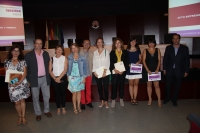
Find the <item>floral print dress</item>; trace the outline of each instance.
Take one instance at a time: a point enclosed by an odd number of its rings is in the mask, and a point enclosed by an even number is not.
[[[79,62],[75,61],[73,63],[71,74],[69,77],[69,81],[68,88],[73,94],[73,92],[77,92],[83,90],[84,90],[85,86],[85,84],[83,82],[83,77],[80,77],[78,63]]]
[[[22,83],[15,87],[11,87],[11,86],[9,83],[8,86],[9,95],[11,102],[16,102],[20,100],[28,98],[30,95],[30,89],[28,85],[28,83],[26,79],[26,77],[22,82]],[[9,59],[5,60],[4,65],[4,67],[8,68],[10,70],[16,70],[22,72],[23,72],[24,65],[25,66],[27,66],[25,61],[23,60],[18,62],[18,64],[14,65],[11,60],[7,60]]]

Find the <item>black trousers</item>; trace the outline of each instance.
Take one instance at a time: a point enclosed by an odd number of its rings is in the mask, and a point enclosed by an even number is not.
[[[124,89],[125,75],[126,74],[125,71],[122,75],[118,74],[112,74],[112,92],[111,99],[114,100],[117,98],[117,92],[119,86],[119,95],[120,99],[123,99],[124,95]]]
[[[55,79],[51,79],[52,81],[52,83],[55,95],[55,99],[57,108],[60,108],[60,104],[63,108],[65,107],[66,99],[66,91],[68,83],[66,74],[61,80],[65,81],[61,83],[58,83],[53,80]]]
[[[174,71],[176,70],[174,70],[172,75],[168,77],[166,77],[166,81],[165,92],[165,100],[168,101],[170,100],[170,96],[172,85],[173,83],[174,85],[174,89],[172,94],[172,98],[171,101],[176,103],[178,99],[178,96],[179,94],[182,81],[183,78],[180,78],[176,77]]]
[[[96,76],[95,79],[97,84],[99,96],[100,96],[100,100],[108,101],[108,97],[109,93],[108,91],[109,81],[109,75],[103,78],[99,78],[99,80]],[[103,87],[102,89],[102,85],[103,83]]]

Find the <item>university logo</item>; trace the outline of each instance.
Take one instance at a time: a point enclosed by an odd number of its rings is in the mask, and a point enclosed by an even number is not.
[[[99,28],[99,22],[97,21],[93,21],[92,24],[92,28],[97,29]]]

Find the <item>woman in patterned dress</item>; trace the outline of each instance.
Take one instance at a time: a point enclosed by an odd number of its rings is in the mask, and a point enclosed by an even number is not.
[[[71,91],[72,95],[72,100],[74,108],[74,113],[77,114],[82,111],[80,107],[81,94],[81,90],[85,89],[85,83],[84,85],[85,79],[85,78],[87,75],[86,63],[86,59],[82,56],[79,53],[79,47],[76,43],[72,43],[70,47],[71,53],[68,57],[68,68],[67,73],[69,85],[68,83],[68,89]]]
[[[11,47],[8,53],[7,59],[5,60],[4,64],[5,70],[16,70],[20,72],[23,72],[22,78],[17,82],[13,84],[8,83],[8,89],[11,102],[15,102],[15,107],[17,112],[19,116],[17,123],[19,125],[21,124],[26,125],[27,123],[25,116],[25,107],[26,109],[25,99],[29,97],[30,95],[30,91],[28,83],[25,77],[26,77],[26,63],[24,59],[24,55],[20,47],[21,46],[15,45]]]

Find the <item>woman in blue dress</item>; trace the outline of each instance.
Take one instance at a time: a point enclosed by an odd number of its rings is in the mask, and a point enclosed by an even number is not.
[[[138,88],[139,79],[142,78],[142,74],[140,73],[131,73],[130,70],[130,66],[132,63],[137,64],[137,65],[141,63],[141,52],[139,47],[137,43],[137,41],[135,37],[131,37],[127,47],[128,58],[127,59],[128,64],[127,68],[128,68],[126,72],[126,79],[128,79],[129,83],[129,91],[131,98],[131,104],[133,105],[137,105],[138,103],[136,99],[137,98]]]
[[[80,52],[79,47],[76,43],[72,43],[70,47],[71,53],[68,57],[68,68],[67,73],[69,84],[68,83],[68,88],[72,94],[72,100],[74,108],[74,113],[77,114],[82,111],[80,107],[81,94],[81,90],[85,89],[85,77],[87,76],[86,63],[86,59],[78,53]]]

